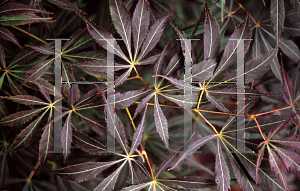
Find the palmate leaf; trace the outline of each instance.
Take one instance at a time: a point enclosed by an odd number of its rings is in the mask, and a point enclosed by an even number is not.
[[[49,104],[34,96],[28,95],[16,95],[18,96],[4,97],[0,97],[3,99],[7,99],[17,103],[28,105],[49,105]]]
[[[145,0],[139,0],[137,4],[133,14],[132,23],[132,34],[134,45],[134,60],[135,60],[142,44],[146,36],[150,22],[150,13],[146,5],[146,4]]]
[[[47,72],[51,65],[54,60],[54,58],[50,58],[52,59],[48,59],[41,62],[33,67],[28,71],[24,81],[23,84],[27,83],[27,82],[36,80],[46,73]]]
[[[245,78],[245,82],[246,84],[251,82],[253,81],[266,71],[267,71],[267,67],[271,64],[274,57],[276,56],[277,52],[277,47],[275,47],[267,52],[245,63],[245,74],[244,72]]]
[[[283,138],[279,140],[271,140],[276,142],[288,148],[300,150],[300,136],[298,135],[291,135],[293,136]]]
[[[122,161],[124,161],[124,159],[119,159],[121,160],[106,162],[91,162],[83,163],[75,165],[71,165],[54,171],[55,174],[64,179],[73,181],[80,182],[86,181],[96,177],[97,175],[107,168]]]
[[[138,112],[139,114],[140,112],[143,108],[145,108],[146,105],[155,94],[155,92],[152,92],[152,93],[148,95],[144,98],[143,98],[139,104],[138,105],[135,111],[133,119],[137,116]]]
[[[146,36],[140,53],[138,57],[137,61],[139,61],[153,49],[156,45],[160,39],[161,36],[164,29],[164,25],[167,19],[170,15],[168,13],[167,15],[160,19],[155,22],[150,28]]]
[[[125,43],[126,46],[130,57],[130,60],[132,60],[131,47],[131,25],[132,25],[131,21],[131,17],[129,12],[126,8],[122,0],[110,0],[110,11],[114,25],[117,31],[120,35]]]
[[[141,121],[136,130],[133,137],[131,148],[129,154],[129,155],[133,154],[142,140],[144,132],[145,124],[145,118],[147,110],[147,106],[149,105],[146,105],[142,120]]]
[[[273,145],[272,146],[275,150],[278,155],[281,159],[287,169],[288,170],[292,172],[299,178],[300,176],[300,155],[295,152],[281,148],[277,147]]]
[[[279,40],[280,42],[281,33],[284,27],[285,11],[284,5],[284,1],[282,0],[271,0],[270,11],[271,17],[271,21],[273,25],[273,29],[275,33],[275,35],[276,41],[278,45]]]
[[[221,111],[226,112],[224,113],[229,113],[229,110],[218,100],[212,96],[208,94],[210,93],[206,92],[206,97],[208,100],[209,101]]]
[[[286,170],[286,169],[283,163],[277,154],[267,145],[268,152],[269,156],[269,160],[270,166],[271,168],[279,179],[280,179],[284,186],[285,190],[288,190],[287,183],[287,178],[285,174],[287,173]]]
[[[82,133],[82,132],[75,129],[72,129],[73,141],[76,147],[81,149],[86,152],[92,154],[97,155],[101,154],[100,152],[106,151],[109,153],[111,151],[107,151],[106,147],[101,143],[94,139],[90,137],[86,134]]]
[[[50,13],[45,11],[36,9],[28,5],[23,4],[19,3],[11,2],[7,2],[9,3],[6,3],[0,7],[0,16],[12,16],[25,14],[34,13],[42,12],[45,13]]]
[[[118,109],[124,109],[128,107],[134,103],[138,100],[146,93],[150,92],[152,90],[150,89],[146,90],[140,90],[128,91],[123,93],[117,92],[115,95],[115,108]]]
[[[45,112],[34,121],[31,123],[24,129],[18,134],[17,138],[14,139],[14,141],[8,151],[15,151],[28,147],[32,142],[35,139],[39,125],[40,124],[43,117],[48,110],[48,108]]]
[[[14,113],[1,119],[0,122],[1,125],[11,126],[20,125],[18,124],[23,124],[30,120],[34,117],[39,113],[47,108],[48,107],[43,107],[45,108],[41,108],[35,109],[22,111]]]
[[[258,184],[262,185],[263,186],[270,190],[285,190],[283,186],[280,181],[276,177],[269,167],[270,166],[268,163],[267,165],[265,161],[262,161],[261,167],[258,170]],[[254,155],[248,154],[247,153],[243,154],[240,153],[236,155],[240,161],[243,165],[252,179],[255,180],[256,178],[256,167],[255,162],[256,160]]]
[[[204,42],[204,60],[215,57],[218,52],[220,48],[221,42],[221,38],[220,31],[218,23],[214,17],[213,17],[208,8],[208,3],[206,3],[205,6],[205,14],[204,33],[204,38],[203,36]],[[221,15],[223,19],[223,5],[222,7],[222,11]]]
[[[93,23],[92,22],[85,19],[85,21],[87,25],[88,30],[90,34],[95,40],[98,44],[108,51],[111,49],[115,51],[113,52],[111,52],[123,59],[129,63],[131,63],[130,62],[124,54],[117,43],[112,44],[107,40],[109,39],[113,39],[113,37],[111,34],[104,30],[98,27]]]
[[[158,101],[158,97],[156,93],[154,99],[154,116],[155,124],[157,131],[165,145],[168,150],[169,148],[169,142],[168,125],[167,120],[163,113]]]
[[[22,48],[18,41],[13,34],[14,33],[11,33],[8,29],[1,27],[0,28],[0,38],[10,41],[17,45],[18,47]]]
[[[291,3],[294,10],[296,14],[300,15],[300,4],[299,0],[290,0],[290,4]]]
[[[217,65],[216,59],[214,58],[209,58],[206,60],[204,60],[196,64],[192,65],[192,77],[193,81],[205,81],[209,79],[213,76],[213,71],[214,73],[215,68]]]
[[[54,151],[54,136],[53,121],[51,121],[51,122],[45,125],[44,130],[39,143],[39,157],[40,165],[43,167],[45,164],[47,160],[48,160],[52,157],[54,153],[51,153],[51,151]]]
[[[222,71],[223,71],[230,66],[235,63],[236,63],[237,58],[236,51],[238,43],[241,43],[241,41],[237,40],[229,40],[226,45],[225,48],[223,55],[219,64],[215,71],[214,76],[218,74]],[[230,39],[250,39],[252,34],[252,32],[250,26],[250,19],[248,15],[246,17],[240,25],[235,29],[233,34],[230,37]],[[245,54],[248,50],[250,45],[250,41],[249,40],[245,40],[244,48]]]
[[[159,182],[173,184],[181,186],[188,189],[195,189],[208,187],[215,186],[215,182],[212,180],[207,179],[202,177],[190,176],[186,176],[188,177],[181,177],[175,178],[163,179],[159,180]]]
[[[215,178],[217,185],[218,189],[221,191],[228,191],[229,188],[230,190],[230,176],[228,167],[224,158],[224,156],[222,151],[220,142],[220,138],[218,138],[217,141],[217,152],[215,166],[215,172],[216,176]]]
[[[230,153],[229,149],[224,145],[226,148],[226,149],[231,166],[233,170],[234,175],[242,189],[246,191],[261,191],[261,188],[257,185],[255,183],[251,178],[247,176],[247,171],[243,168],[241,163],[239,163],[239,162],[236,158],[232,153]]]
[[[24,15],[8,16],[0,16],[0,25],[8,26],[11,25],[24,25],[36,23],[43,22],[53,23],[52,17],[50,17],[44,18],[31,13],[29,14]]]
[[[153,83],[155,88],[158,88],[159,84],[156,83],[158,83],[157,80],[157,75],[161,73],[163,63],[163,59],[166,55],[166,50],[168,46],[170,41],[168,41],[168,42],[165,46],[163,50],[155,64],[154,67],[153,73],[155,77],[154,76]]]
[[[67,117],[62,130],[61,135],[61,142],[64,158],[65,163],[68,157],[71,152],[72,133],[71,118],[71,112],[70,112]]]
[[[277,57],[273,59],[271,64],[270,65],[272,71],[276,78],[280,80],[282,83],[282,78],[280,70],[280,66],[278,58]],[[260,29],[259,31],[260,35],[264,44],[264,47],[265,51],[268,51],[273,48],[271,46],[268,42],[263,35],[262,36]],[[280,47],[282,44],[281,42]]]
[[[117,180],[120,173],[126,163],[126,160],[121,166],[110,175],[103,180],[94,190],[95,191],[113,191]],[[123,159],[122,159],[120,160],[125,160]]]
[[[208,142],[213,139],[218,135],[214,134],[213,135],[209,135],[202,138],[192,143],[184,152],[177,162],[171,169],[173,169],[175,167],[183,160],[187,157],[191,155],[195,152],[202,146]]]

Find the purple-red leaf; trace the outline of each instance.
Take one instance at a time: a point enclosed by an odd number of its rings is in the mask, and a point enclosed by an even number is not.
[[[183,160],[187,157],[191,155],[195,152],[202,146],[217,136],[216,134],[212,134],[214,135],[209,135],[202,138],[192,143],[184,152],[177,162],[171,169],[172,169],[176,166]]]
[[[131,63],[130,62],[126,56],[124,54],[117,43],[109,41],[110,39],[114,39],[112,35],[106,31],[98,27],[93,23],[87,20],[85,20],[89,32],[91,36],[95,39],[98,44],[108,51],[122,58],[129,63]]]
[[[71,114],[70,112],[65,121],[61,134],[61,142],[64,158],[65,163],[71,151],[72,134],[71,118]]]
[[[26,123],[26,122],[30,120],[40,112],[46,108],[39,108],[37,109],[27,110],[14,113],[10,115],[5,117],[0,120],[0,124],[8,126],[13,126]]]
[[[131,19],[130,14],[122,0],[110,0],[110,11],[112,18],[112,20],[117,31],[119,33],[123,40],[126,46],[129,53],[130,58],[132,59],[131,50]]]
[[[38,98],[34,96],[28,95],[15,95],[17,96],[6,97],[2,97],[3,99],[7,99],[17,103],[28,105],[49,105],[49,104]]]
[[[101,143],[87,135],[77,130],[73,129],[72,131],[73,137],[73,141],[76,147],[82,149],[82,150],[91,154],[98,155],[102,152],[106,151],[106,146],[105,146]],[[107,152],[109,152],[108,150]]]
[[[228,191],[229,188],[230,190],[230,177],[229,170],[224,157],[222,149],[220,143],[220,138],[218,138],[217,141],[217,150],[215,166],[215,171],[216,177],[215,175],[215,180],[217,184],[218,190],[223,191]]]
[[[22,48],[18,41],[15,37],[8,29],[1,27],[0,28],[0,38],[3,38],[4,39],[12,42],[21,48]]]
[[[95,191],[113,191],[117,180],[120,173],[126,163],[126,161],[122,163],[123,164],[111,174],[102,181],[94,190]]]
[[[229,113],[229,110],[223,105],[224,104],[212,96],[210,96],[208,92],[206,92],[206,96],[208,100],[209,101],[221,111],[226,112],[224,113]]]
[[[41,166],[44,166],[47,160],[51,158],[53,155],[53,153],[50,153],[54,151],[54,136],[53,121],[49,122],[44,128],[43,133],[40,140],[39,145],[39,158]]]
[[[165,145],[168,150],[169,148],[169,140],[168,129],[168,123],[166,117],[165,117],[159,104],[158,98],[157,94],[155,94],[154,103],[154,116],[155,124],[157,131]]]
[[[263,54],[262,54],[255,58],[245,63],[245,74],[244,72],[245,78],[245,82],[246,84],[251,82],[258,78],[260,76],[269,69],[266,68],[272,63],[272,62],[275,57],[276,57],[278,49],[276,46],[275,48],[274,48]]]
[[[134,11],[132,21],[132,34],[134,45],[134,60],[136,59],[137,55],[142,44],[147,34],[149,25],[150,23],[150,13],[147,7],[146,2],[145,0],[139,0]]]
[[[205,81],[209,79],[213,76],[213,71],[214,73],[215,68],[217,65],[216,59],[214,58],[210,58],[206,60],[203,60],[202,62],[192,65],[192,78],[194,82],[197,81]]]
[[[38,129],[39,124],[41,123],[41,119],[42,119],[45,113],[44,111],[44,114],[43,114],[34,121],[31,123],[24,129],[18,134],[17,138],[14,139],[14,141],[9,149],[9,151],[16,151],[25,148],[31,144],[34,140],[36,136]]]
[[[50,67],[52,63],[54,60],[54,58],[50,58],[52,59],[48,59],[41,62],[36,65],[29,70],[28,71],[24,81],[23,84],[27,83],[27,82],[36,80],[41,77],[41,76],[45,74]]]
[[[150,92],[152,90],[150,89],[149,89],[145,91],[143,90],[139,90],[129,91],[122,93],[119,92],[115,93],[115,108],[119,110],[120,109],[124,109],[135,103],[138,99],[146,93]]]
[[[54,171],[54,173],[63,179],[68,180],[79,182],[81,182],[89,180],[94,178],[100,173],[107,168],[115,164],[120,162],[125,159],[121,159],[121,160],[106,162],[88,162],[75,165],[71,165]]]
[[[235,53],[237,49],[238,45],[238,43],[242,43],[242,41],[236,40],[228,40],[227,44],[226,44],[224,52],[220,62],[215,72],[215,74],[217,74],[224,70],[233,64],[236,63],[237,59],[237,54]],[[251,28],[250,25],[250,20],[249,15],[247,15],[243,22],[236,28],[234,32],[231,36],[230,39],[250,39],[252,34]],[[250,45],[251,40],[245,40],[244,48],[244,52],[245,54],[248,50]]]
[[[271,22],[273,25],[273,30],[275,33],[275,35],[277,43],[280,41],[281,33],[284,27],[285,11],[284,4],[284,0],[271,0],[270,9],[271,18]]]
[[[50,13],[42,10],[39,10],[24,4],[12,2],[9,2],[0,7],[0,16],[11,16],[25,14],[41,12],[46,13]]]
[[[129,155],[133,154],[137,148],[143,137],[145,125],[145,118],[147,110],[147,104],[146,106],[143,117],[134,134],[132,142],[131,149],[129,153]]]
[[[206,2],[205,7],[205,14],[204,33],[204,37],[203,35],[204,43],[204,59],[212,58],[216,56],[219,50],[221,43],[221,38],[220,31],[218,23],[214,17],[213,17],[208,8],[208,4]]]
[[[286,170],[286,169],[282,161],[276,153],[267,145],[269,157],[269,160],[270,166],[272,170],[279,179],[280,179],[284,186],[285,190],[288,190],[287,182],[287,178],[285,174],[287,173]]]
[[[169,16],[169,14],[158,20],[151,26],[143,43],[142,48],[137,60],[139,61],[140,60],[152,50],[156,45],[159,41],[161,36],[164,29],[164,25],[166,21]]]

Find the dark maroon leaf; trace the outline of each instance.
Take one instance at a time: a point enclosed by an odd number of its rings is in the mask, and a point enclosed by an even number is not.
[[[54,151],[54,134],[53,125],[53,120],[44,127],[43,133],[40,140],[39,145],[39,155],[40,165],[43,166],[45,165],[46,161],[53,157],[53,153],[50,153]]]
[[[46,108],[39,108],[37,109],[27,110],[14,113],[1,119],[0,122],[0,124],[8,126],[13,126],[26,123],[27,122],[30,120],[43,110]]]
[[[143,43],[142,48],[137,60],[138,61],[140,60],[152,50],[156,45],[160,39],[161,36],[164,29],[164,25],[166,21],[169,16],[169,14],[158,20],[151,26]]]
[[[204,59],[212,58],[216,56],[219,50],[221,43],[221,38],[220,31],[218,23],[214,17],[213,17],[208,8],[208,4],[206,2],[205,7],[205,14],[204,33],[204,37],[203,35],[204,43]]]
[[[118,109],[124,109],[135,103],[138,100],[146,93],[150,92],[152,90],[150,89],[146,90],[139,90],[129,91],[122,93],[119,92],[115,93],[115,108]]]
[[[160,182],[174,184],[179,185],[185,188],[203,188],[211,186],[215,186],[215,182],[212,180],[207,179],[202,177],[190,176],[185,176],[187,177],[182,177],[174,178],[164,179],[160,180]]]
[[[54,49],[51,49],[49,45],[40,46],[36,46],[24,45],[28,47],[29,47],[38,52],[43,54],[50,55],[55,55]]]
[[[199,81],[205,81],[212,77],[216,66],[217,66],[217,62],[216,62],[215,58],[210,58],[206,60],[203,60],[202,62],[192,65],[192,78],[194,82]]]
[[[275,33],[275,35],[277,43],[277,45],[281,38],[281,33],[284,27],[285,11],[284,5],[284,1],[282,0],[271,0],[270,10],[271,18],[271,22],[273,25],[273,30]]]
[[[75,165],[71,165],[54,171],[54,173],[63,179],[68,180],[79,182],[81,182],[89,180],[94,178],[100,173],[107,168],[122,161],[123,159],[120,160],[107,162],[88,162]]]
[[[33,67],[29,70],[28,71],[24,81],[23,84],[27,83],[27,82],[36,80],[41,77],[41,76],[45,74],[50,67],[52,63],[54,60],[54,58],[50,58],[52,59],[48,59],[39,63]]]
[[[163,113],[158,101],[158,96],[159,95],[155,94],[154,103],[154,116],[155,124],[157,131],[165,145],[168,150],[169,148],[169,140],[168,127],[168,123],[166,118],[164,114]]]
[[[15,37],[8,29],[1,27],[0,28],[0,38],[3,38],[4,39],[12,42],[21,48],[22,48],[18,41]]]
[[[267,67],[271,64],[273,59],[277,54],[278,49],[275,47],[267,52],[245,63],[245,82],[246,84],[249,83],[253,81],[267,71]]]
[[[11,16],[24,14],[35,13],[39,12],[50,13],[42,10],[39,10],[24,4],[13,2],[9,2],[0,7],[0,16]]]
[[[85,134],[77,130],[73,129],[72,131],[73,137],[73,141],[76,147],[80,148],[81,149],[86,152],[90,153],[91,154],[98,155],[102,153],[100,152],[107,151],[108,153],[110,152],[106,150],[106,146],[105,146],[101,143]]]
[[[150,14],[148,8],[147,8],[145,0],[139,0],[134,11],[132,21],[132,34],[134,45],[134,60],[135,60],[142,44],[147,34],[149,25],[150,23]]]
[[[237,58],[236,51],[238,43],[241,43],[241,41],[237,40],[228,40],[227,44],[226,44],[224,52],[220,62],[218,66],[215,71],[215,75],[223,71],[230,66],[235,63],[236,63]],[[231,35],[230,39],[250,39],[252,34],[252,32],[250,26],[250,19],[248,15],[247,15],[243,22],[237,27],[232,35]],[[245,54],[248,50],[250,45],[250,40],[245,40],[244,48],[244,52]]]
[[[71,120],[71,114],[70,112],[66,119],[64,123],[64,125],[61,134],[61,143],[63,151],[64,159],[65,163],[71,151],[72,134]]]
[[[209,101],[221,111],[226,112],[224,113],[229,113],[229,110],[221,103],[223,102],[221,102],[212,96],[208,95],[210,94],[206,92],[206,96],[208,100]]]
[[[132,60],[131,49],[131,17],[129,12],[125,6],[122,0],[110,0],[110,11],[115,28],[122,38],[127,48],[130,58],[130,60]]]
[[[102,181],[94,190],[95,191],[113,191],[117,180],[120,173],[126,163],[126,161],[122,163],[123,164],[111,174]]]
[[[17,96],[5,97],[0,97],[3,99],[7,99],[17,103],[28,105],[49,105],[49,104],[38,98],[30,95],[15,95]]]
[[[135,111],[133,119],[137,116],[138,112],[139,114],[140,112],[146,105],[155,94],[155,92],[152,92],[152,93],[148,95],[144,98],[143,98],[139,104],[138,105]]]
[[[229,170],[224,157],[220,143],[220,138],[218,138],[217,141],[217,150],[215,166],[215,175],[216,173],[215,179],[217,186],[220,191],[228,191],[229,188],[230,190],[230,177]]]
[[[285,174],[287,173],[286,170],[286,169],[283,163],[277,154],[267,145],[269,157],[269,161],[271,169],[273,170],[276,176],[280,179],[284,186],[285,190],[288,190],[287,183],[287,179]]]
[[[175,167],[183,160],[187,157],[191,155],[195,152],[202,146],[217,136],[216,134],[212,134],[214,135],[209,135],[202,138],[192,143],[184,152],[177,162],[172,168],[173,169]]]
[[[14,141],[9,149],[9,151],[15,151],[28,147],[34,140],[36,136],[38,129],[40,122],[41,124],[41,119],[42,119],[45,113],[44,111],[44,114],[43,114],[34,121],[31,123],[24,129],[18,134],[17,138],[14,139]]]
[[[147,105],[146,105],[143,117],[134,134],[132,142],[131,149],[129,153],[129,154],[133,154],[137,148],[141,141],[143,137],[145,125],[145,118],[147,110]]]

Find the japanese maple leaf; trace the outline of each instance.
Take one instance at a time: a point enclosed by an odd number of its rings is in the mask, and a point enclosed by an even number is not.
[[[161,36],[164,29],[164,24],[169,16],[169,14],[158,20],[150,27],[150,14],[146,4],[145,0],[139,0],[134,11],[132,18],[129,12],[126,8],[122,0],[110,0],[110,10],[113,22],[116,29],[125,44],[129,57],[124,54],[117,42],[113,43],[109,40],[113,38],[112,34],[96,26],[95,24],[83,17],[87,25],[88,31],[98,44],[108,51],[116,55],[125,61],[130,65],[115,65],[116,69],[120,68],[121,69],[127,68],[129,69],[115,80],[115,88],[125,82],[128,77],[133,69],[137,72],[135,66],[138,65],[142,65],[153,64],[158,58],[160,54],[155,55],[148,58],[144,59],[147,54],[154,48],[159,41]],[[103,70],[107,67],[107,60],[101,61],[92,61],[86,64],[87,65],[94,66],[98,67],[100,72],[104,72],[107,70]],[[133,48],[131,43],[133,37]]]

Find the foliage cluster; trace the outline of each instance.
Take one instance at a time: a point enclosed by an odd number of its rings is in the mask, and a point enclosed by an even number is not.
[[[271,190],[299,190],[300,166],[300,78],[299,74],[300,66],[300,0],[256,0],[250,1],[222,0],[218,1],[190,0],[181,1],[145,0],[105,0],[101,1],[65,0],[1,0],[0,5],[0,133],[0,188],[4,190],[93,190],[97,191],[126,190],[159,190],[163,191],[214,190],[243,190],[248,191]],[[238,41],[233,39],[247,39],[244,44],[244,111],[237,111],[237,57]],[[62,100],[55,100],[54,61],[55,43],[49,39],[68,38],[62,45],[61,59]],[[114,113],[107,106],[107,68],[107,52],[112,49],[115,56]],[[62,154],[54,153],[54,123],[63,120],[61,138]],[[191,87],[192,94],[189,101],[185,102],[185,80],[193,80]],[[185,75],[185,60],[191,54],[191,76]],[[115,120],[115,131],[107,128],[107,120]],[[106,147],[106,140],[115,141],[115,150]],[[190,50],[183,39],[192,39]],[[245,118],[245,125],[236,123],[238,118]],[[61,116],[54,116],[54,110],[62,110]],[[244,151],[237,150],[237,145],[245,145]],[[113,46],[107,39],[117,38]],[[184,120],[187,115],[192,119],[191,124]],[[62,109],[57,106],[58,101],[62,101]],[[81,84],[82,81],[98,83]],[[242,132],[244,139],[239,136]]]

